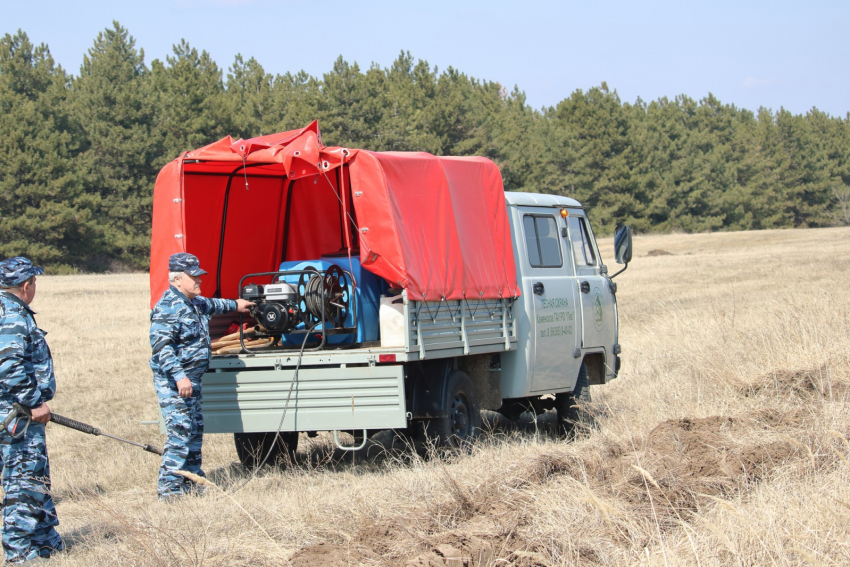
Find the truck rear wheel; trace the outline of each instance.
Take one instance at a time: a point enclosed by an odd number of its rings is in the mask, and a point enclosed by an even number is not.
[[[263,462],[275,439],[276,432],[260,432],[258,433],[234,433],[234,439],[238,458],[241,464],[247,468],[251,469],[255,468]],[[279,436],[265,463],[283,468],[293,462],[298,442],[298,432],[280,432]]]
[[[432,441],[439,446],[450,447],[457,447],[474,439],[480,431],[481,425],[481,417],[472,382],[467,374],[458,370],[452,370],[447,378],[443,408],[444,417],[423,420],[422,425],[425,438]]]
[[[583,362],[573,391],[556,394],[555,405],[557,416],[558,432],[560,436],[569,438],[575,436],[577,424],[589,425],[592,421],[591,416],[580,406],[591,402],[591,396],[587,368]]]

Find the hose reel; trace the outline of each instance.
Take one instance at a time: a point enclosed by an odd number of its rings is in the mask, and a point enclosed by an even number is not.
[[[331,265],[322,276],[318,271],[312,274],[302,273],[299,278],[297,290],[302,299],[300,306],[303,313],[309,314],[316,321],[321,321],[324,313],[324,320],[333,324],[334,328],[343,328],[348,315],[350,307],[349,286],[349,277],[338,265]]]

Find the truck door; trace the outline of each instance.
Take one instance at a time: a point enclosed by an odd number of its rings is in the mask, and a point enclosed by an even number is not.
[[[555,212],[550,208],[521,207],[519,211],[521,216],[526,255],[522,272],[522,294],[533,299],[533,313],[531,319],[531,331],[533,339],[533,355],[531,391],[567,390],[573,387],[573,381],[577,375],[580,359],[574,358],[574,350],[580,346],[578,328],[577,285],[569,252],[562,244]]]
[[[611,350],[615,342],[614,299],[608,284],[608,280],[600,272],[601,263],[595,241],[587,219],[582,212],[570,210],[568,218],[569,236],[581,300],[581,315],[582,321],[581,346],[583,350],[605,350],[606,360],[610,360]]]

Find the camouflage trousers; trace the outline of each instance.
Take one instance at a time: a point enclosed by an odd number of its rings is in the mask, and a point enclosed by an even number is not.
[[[181,398],[174,382],[162,375],[154,373],[154,383],[160,408],[166,427],[167,435],[162,462],[160,467],[157,492],[160,499],[179,495],[196,490],[195,484],[174,471],[183,470],[205,477],[201,468],[203,431],[202,400],[200,380],[192,380],[193,392],[190,398]]]
[[[3,503],[2,543],[6,561],[19,562],[33,559],[39,556],[46,557],[64,548],[62,540],[55,527],[59,524],[50,491],[51,485],[44,424],[32,422],[24,435],[14,440],[5,432],[0,433],[0,448],[3,464],[2,485],[5,492]]]

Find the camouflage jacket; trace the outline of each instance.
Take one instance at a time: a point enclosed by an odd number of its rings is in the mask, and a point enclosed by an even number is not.
[[[211,356],[209,330],[209,320],[213,314],[226,313],[238,309],[234,300],[205,298],[200,296],[190,300],[172,285],[164,293],[151,312],[150,338],[152,350],[150,365],[154,372],[163,374],[176,382],[186,377],[196,380],[206,371]]]
[[[3,414],[10,410],[13,402],[17,402],[26,407],[36,407],[54,397],[56,384],[51,354],[45,338],[46,333],[37,327],[34,317],[35,313],[22,300],[8,292],[0,291],[0,408]]]

